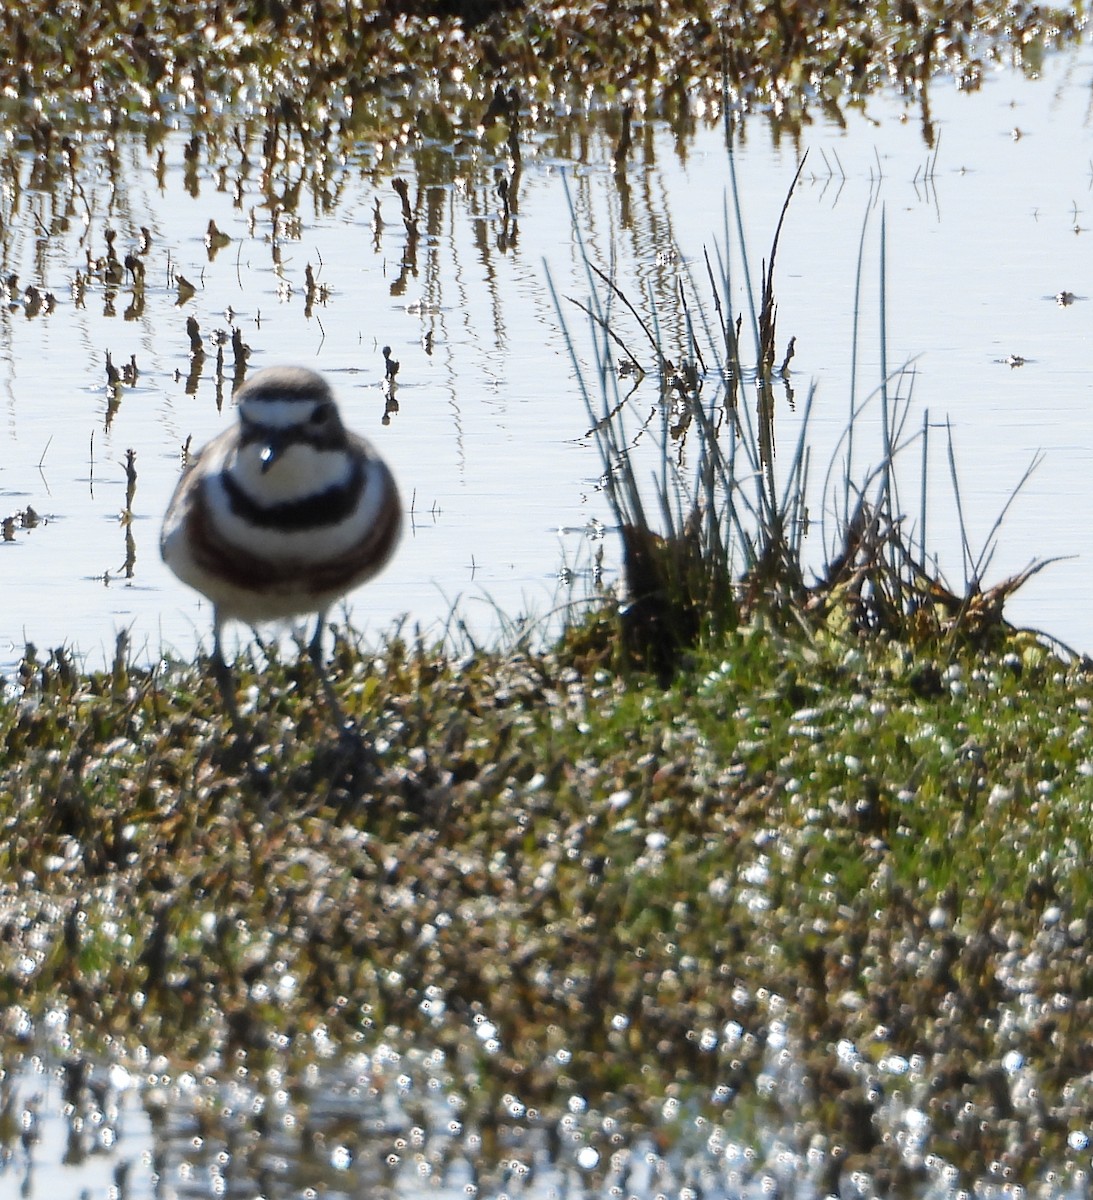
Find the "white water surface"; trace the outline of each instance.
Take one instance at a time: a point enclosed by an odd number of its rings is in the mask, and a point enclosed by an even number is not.
[[[35,510],[42,522],[1,542],[0,666],[10,670],[29,640],[42,651],[65,644],[95,667],[111,659],[118,630],[128,630],[138,660],[209,646],[210,609],[159,562],[158,530],[187,438],[197,447],[234,419],[228,381],[216,387],[214,333],[237,328],[252,351],[250,367],[297,361],[329,374],[348,422],[375,441],[401,481],[407,534],[391,566],[350,601],[352,623],[378,640],[402,618],[436,636],[451,626],[453,608],[479,639],[498,636],[523,614],[542,620],[567,598],[563,567],[588,567],[599,545],[588,530],[611,518],[598,484],[602,469],[546,275],[564,298],[589,296],[581,245],[637,302],[653,297],[670,335],[680,268],[694,273],[698,303],[705,290],[704,254],[725,245],[729,176],[723,124],[698,122],[683,143],[656,121],[638,128],[622,191],[613,172],[611,139],[599,134],[560,145],[531,137],[524,143],[514,238],[493,180],[508,165],[484,147],[459,159],[426,145],[393,151],[366,146],[336,170],[337,200],[324,210],[305,187],[294,222],[278,225],[234,151],[187,186],[184,134],[167,137],[160,166],[136,137],[119,143],[120,172],[93,168],[99,151],[86,145],[81,193],[35,191],[28,154],[21,186],[6,194],[2,273],[19,275],[15,301],[0,307],[0,516]],[[1039,79],[999,70],[973,95],[936,80],[930,97],[936,144],[928,147],[916,106],[893,94],[873,98],[841,128],[819,115],[798,141],[775,142],[763,117],[746,121],[734,154],[750,267],[756,280],[801,152],[809,157],[786,218],[777,257],[778,351],[794,336],[796,412],[781,400],[775,423],[782,462],[790,458],[804,395],[816,384],[812,418],[814,515],[823,511],[822,476],[848,421],[859,247],[863,247],[856,394],[859,401],[880,382],[881,230],[884,226],[888,368],[914,363],[911,426],[932,425],[927,541],[958,591],[966,575],[947,461],[945,419],[951,424],[966,530],[976,554],[1032,458],[1043,459],[1007,516],[983,583],[994,583],[1039,557],[1072,556],[1034,578],[1007,607],[1009,617],[1093,652],[1093,563],[1084,511],[1093,501],[1093,410],[1088,359],[1093,227],[1090,49],[1049,57]],[[144,314],[127,320],[128,287],[112,300],[93,282],[78,303],[72,282],[116,229],[119,256],[136,245],[142,225],[150,230]],[[390,179],[405,177],[421,229],[413,269],[404,271],[407,237]],[[140,373],[107,423],[106,351],[120,368],[134,356]],[[125,456],[135,450],[132,570],[126,578]],[[385,422],[383,345],[400,362],[397,412]],[[198,320],[208,357],[190,395],[188,317]],[[31,283],[56,295],[55,311],[27,316],[21,290]],[[579,353],[590,349],[586,318],[562,300]],[[863,469],[879,455],[879,442],[863,429],[854,460]],[[203,237],[210,219],[232,240],[210,260]],[[635,414],[656,407],[651,375],[631,401]],[[309,264],[326,293],[305,310],[305,270]],[[616,571],[619,548],[609,530],[603,544],[607,579]],[[619,325],[639,359],[649,348],[634,323]],[[734,221],[729,231],[735,281],[742,278]],[[821,522],[815,521],[810,556],[822,559]],[[194,295],[180,303],[177,274],[194,283]],[[738,282],[731,303],[748,317],[744,290]],[[906,465],[917,487],[917,448]]]

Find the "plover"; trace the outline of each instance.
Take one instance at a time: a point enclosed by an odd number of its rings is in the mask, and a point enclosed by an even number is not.
[[[340,724],[341,711],[322,664],[322,631],[329,606],[380,571],[396,547],[401,528],[401,504],[393,475],[369,442],[344,427],[331,388],[322,376],[304,367],[269,367],[254,373],[235,393],[239,422],[213,439],[190,460],[168,506],[161,534],[161,555],[168,566],[183,581],[211,600],[213,607],[213,668],[237,735],[241,729],[231,672],[223,656],[221,638],[224,622],[232,618],[251,625],[315,614],[318,620],[308,649]]]

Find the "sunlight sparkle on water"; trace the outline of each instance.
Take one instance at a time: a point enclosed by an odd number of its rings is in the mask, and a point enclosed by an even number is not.
[[[600,469],[558,321],[547,300],[543,253],[560,292],[580,296],[587,288],[563,197],[558,148],[529,137],[522,165],[519,242],[501,245],[481,236],[497,224],[491,157],[448,157],[453,180],[435,192],[441,218],[427,248],[428,268],[393,280],[385,265],[403,261],[404,232],[394,219],[373,231],[374,205],[392,212],[390,176],[426,161],[402,143],[380,164],[371,146],[346,163],[338,210],[292,212],[271,244],[270,217],[250,177],[222,190],[216,173],[198,163],[191,195],[182,134],[167,137],[161,187],[139,141],[119,133],[116,153],[127,175],[124,210],[113,212],[93,146],[83,147],[88,227],[50,236],[36,260],[33,237],[13,242],[9,270],[54,289],[56,310],[9,322],[6,451],[0,485],[10,512],[42,515],[0,546],[10,564],[3,657],[13,664],[27,639],[41,646],[71,645],[100,663],[112,655],[116,630],[129,629],[135,654],[146,659],[208,643],[209,613],[158,562],[158,526],[187,438],[197,447],[235,418],[224,382],[212,377],[218,332],[240,331],[256,366],[286,358],[313,364],[331,375],[351,423],[376,440],[403,485],[411,529],[393,565],[351,602],[354,621],[379,635],[405,613],[424,626],[444,626],[456,599],[470,628],[497,630],[500,614],[545,613],[556,605],[559,563],[587,571],[592,547],[583,530],[611,525],[596,482]],[[1086,192],[1085,164],[1069,150],[1083,127],[1088,49],[1048,58],[1038,80],[990,72],[975,95],[936,86],[931,108],[941,139],[934,174],[920,178],[927,149],[901,98],[880,95],[839,127],[819,120],[805,131],[810,157],[779,243],[779,331],[797,338],[793,378],[798,389],[817,381],[813,460],[825,464],[846,428],[856,250],[866,221],[867,282],[876,279],[879,209],[887,222],[889,363],[914,360],[915,411],[951,421],[968,535],[975,555],[1035,450],[1046,456],[1007,515],[988,573],[998,579],[1038,556],[1082,554],[1083,529],[1067,522],[1090,486],[1083,452],[1090,415],[1078,362],[1088,301],[1077,282],[1086,247],[1071,199]],[[590,131],[587,163],[569,166],[574,213],[594,260],[615,263],[622,287],[656,296],[669,338],[678,320],[678,281],[722,235],[727,178],[723,129],[698,121],[683,160],[668,129],[650,121],[647,155],[627,168],[657,202],[644,208],[634,187],[625,215],[610,169],[611,140]],[[147,278],[169,278],[168,265],[199,283],[180,315],[176,288],[150,285],[139,332],[91,279],[78,305],[65,290],[86,257],[80,239],[101,250],[107,225],[135,245],[141,225],[154,231]],[[1056,564],[1017,592],[1007,611],[1085,649],[1093,647],[1090,564],[1082,557]],[[735,156],[751,256],[764,255],[798,150],[745,131]],[[944,463],[931,473],[927,536],[957,586],[965,572]],[[877,372],[876,297],[865,297],[857,368],[871,388]],[[105,385],[104,347],[120,363],[136,354],[140,376],[112,399]],[[383,344],[400,360],[398,411],[384,423]],[[137,451],[135,520],[121,527],[126,450]],[[191,315],[208,344],[206,369],[194,380],[184,325]],[[322,261],[323,299],[305,315],[303,268]],[[231,239],[227,252],[209,254],[203,234],[211,217]],[[778,415],[780,437],[791,443],[799,415],[789,404]],[[604,541],[608,582],[617,569],[617,545]],[[842,178],[821,169],[837,152]],[[816,496],[817,539],[827,499]],[[125,532],[134,536],[136,558],[127,562]],[[1016,113],[1025,137],[1009,139]]]

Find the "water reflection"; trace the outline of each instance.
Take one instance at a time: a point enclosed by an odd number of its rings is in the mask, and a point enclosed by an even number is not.
[[[637,112],[520,114],[503,93],[481,130],[456,129],[434,108],[383,141],[349,141],[337,127],[304,127],[288,113],[127,130],[94,142],[33,131],[0,159],[0,277],[6,282],[0,322],[6,451],[0,464],[8,595],[0,660],[15,661],[25,642],[73,645],[99,663],[110,658],[117,628],[128,627],[138,656],[191,652],[208,622],[158,563],[157,525],[183,456],[233,419],[230,393],[249,368],[287,359],[313,364],[335,379],[351,422],[379,441],[403,483],[412,533],[392,567],[355,608],[355,621],[380,633],[403,614],[430,630],[444,629],[457,598],[467,625],[487,637],[523,611],[542,617],[587,585],[601,544],[582,535],[607,521],[589,415],[545,281],[550,270],[579,356],[602,333],[588,317],[592,261],[649,320],[676,365],[695,361],[687,322],[713,319],[707,271],[727,280],[724,319],[747,339],[775,224],[802,148],[811,150],[777,250],[777,334],[763,353],[786,367],[761,416],[771,468],[798,428],[793,389],[818,381],[813,462],[825,464],[844,431],[850,406],[876,386],[880,368],[876,234],[881,205],[888,221],[886,359],[893,366],[916,356],[914,400],[938,419],[952,415],[971,537],[984,536],[1038,446],[1048,463],[1008,518],[993,566],[1000,576],[1022,569],[1031,557],[1080,551],[1080,533],[1057,522],[1081,492],[1084,401],[1068,313],[1080,320],[1083,294],[1073,274],[1086,178],[1056,146],[1086,120],[1079,56],[1047,61],[1045,81],[996,77],[974,98],[936,90],[925,142],[918,117],[894,96],[803,130],[797,145],[771,137],[770,126],[739,125],[736,155],[743,241],[729,197],[724,128],[716,107],[691,104],[670,125]],[[618,303],[611,356],[632,431],[659,427],[658,361],[645,330]],[[1013,601],[1012,612],[1081,645],[1093,644],[1077,563],[1042,575]],[[941,470],[930,485],[937,550],[960,592],[961,550]],[[673,423],[679,454],[686,455],[686,430]],[[821,492],[809,501],[818,516],[830,501]],[[608,542],[607,580],[619,548]],[[1030,406],[1030,388],[1051,402]]]
[[[832,1138],[802,1116],[807,1097],[800,1054],[784,1019],[775,1019],[760,1042],[735,1022],[710,1037],[756,1063],[756,1096],[738,1113],[735,1088],[720,1084],[703,1104],[665,1096],[652,1124],[634,1123],[622,1109],[600,1106],[575,1092],[561,1112],[548,1117],[510,1093],[490,1115],[476,1103],[475,1088],[435,1050],[401,1052],[386,1044],[350,1056],[324,1056],[304,1070],[251,1072],[241,1066],[228,1076],[174,1068],[164,1058],[129,1066],[74,1057],[7,1055],[0,1076],[0,1187],[6,1195],[76,1195],[124,1200],[203,1200],[218,1196],[261,1196],[268,1200],[294,1200],[300,1196],[441,1197],[613,1198],[708,1197],[712,1200],[753,1200],[774,1195],[803,1200],[835,1195],[884,1200],[897,1195],[947,1200],[971,1194],[1000,1197],[1024,1194],[1012,1164],[984,1164],[977,1179],[963,1174],[935,1146],[923,1063],[894,1056],[870,1063],[848,1041],[835,1048],[839,1071],[860,1081],[860,1100],[844,1092],[840,1134]],[[1065,1162],[1029,1183],[1029,1192],[1048,1200],[1085,1193],[1084,1134],[1074,1133]],[[878,1171],[865,1150],[885,1138],[899,1167]],[[758,1135],[746,1132],[757,1118],[762,1124]]]

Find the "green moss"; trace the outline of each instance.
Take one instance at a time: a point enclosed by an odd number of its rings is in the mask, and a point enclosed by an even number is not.
[[[550,1112],[573,1090],[632,1106],[637,1117],[668,1089],[752,1094],[761,1067],[722,1047],[731,1022],[765,1039],[771,998],[803,1048],[821,1123],[833,1047],[845,1039],[873,1055],[922,1055],[936,1073],[950,1061],[954,1020],[981,1063],[996,1063],[1013,1044],[1001,1014],[1013,1003],[1048,1016],[1061,991],[1086,1005],[1091,808],[1090,685],[1082,670],[1016,634],[999,653],[966,650],[944,663],[889,641],[778,634],[749,625],[698,652],[670,689],[586,664],[598,616],[547,653],[479,653],[459,661],[397,640],[372,658],[342,640],[335,655],[336,686],[375,753],[337,742],[308,671],[294,663],[239,668],[243,684],[261,682],[254,764],[238,766],[208,673],[185,664],[95,676],[40,663],[0,706],[4,766],[0,775],[0,993],[38,1018],[61,1006],[79,1039],[140,1044],[177,1056],[263,1054],[284,1040],[302,1056],[316,1022],[348,1041],[374,1028],[481,1061],[479,1101],[487,1111],[507,1090]],[[1052,1104],[1083,1069],[1083,1022],[1058,1027],[1044,1040],[1030,1016],[1023,1048]],[[474,1013],[496,1026],[499,1049],[483,1058]],[[571,1053],[563,1068],[554,1052],[560,1036]]]

